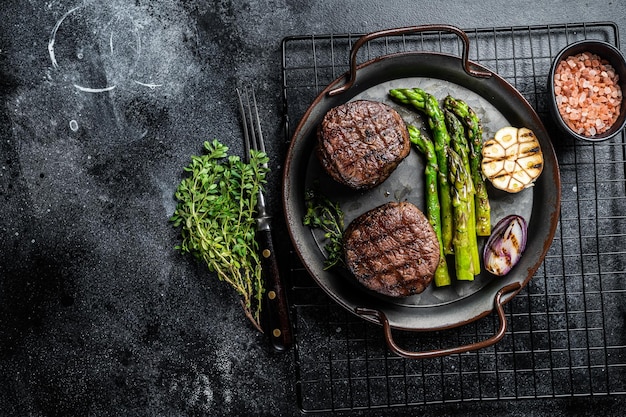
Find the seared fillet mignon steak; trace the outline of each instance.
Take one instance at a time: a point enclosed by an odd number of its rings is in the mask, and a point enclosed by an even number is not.
[[[318,140],[317,153],[321,164],[331,177],[337,181],[354,189],[369,189],[383,182],[410,152],[409,134],[405,123],[397,111],[384,103],[365,100],[359,100],[340,105],[329,110],[319,126],[317,134]]]
[[[439,242],[433,228],[423,213],[413,204],[406,202],[390,202],[366,212],[351,222],[344,235],[344,247],[347,266],[361,284],[374,291],[392,297],[404,297],[420,293],[425,290],[432,280],[440,258]]]

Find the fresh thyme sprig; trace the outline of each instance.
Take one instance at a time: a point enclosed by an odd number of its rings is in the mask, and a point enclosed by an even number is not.
[[[316,183],[313,188],[308,189],[305,194],[306,213],[303,219],[303,223],[311,228],[320,229],[324,232],[324,237],[328,240],[324,247],[329,257],[325,260],[324,269],[328,269],[334,266],[344,264],[343,242],[344,214],[338,203],[333,202],[320,192]]]
[[[178,201],[176,209],[171,219],[175,227],[181,227],[182,243],[175,247],[183,253],[189,253],[206,264],[211,272],[216,272],[219,279],[231,285],[241,297],[241,301],[246,315],[261,332],[260,320],[261,302],[264,289],[257,243],[255,239],[256,225],[255,217],[258,191],[264,187],[267,170],[263,165],[269,161],[265,153],[251,150],[250,163],[245,163],[237,156],[227,154],[228,147],[216,140],[212,142],[204,142],[205,153],[201,156],[192,156],[190,165],[183,169],[191,174],[183,179],[175,193],[175,197]]]

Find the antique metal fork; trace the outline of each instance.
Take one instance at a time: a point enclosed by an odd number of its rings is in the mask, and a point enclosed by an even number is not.
[[[264,313],[266,328],[269,332],[269,338],[274,349],[279,352],[287,350],[292,343],[292,335],[286,296],[280,277],[277,259],[274,249],[271,226],[271,219],[268,213],[263,192],[259,192],[257,204],[257,241],[259,245],[262,267],[266,284],[266,290],[264,296]],[[248,163],[250,159],[250,150],[265,152],[265,148],[255,94],[253,89],[246,85],[236,89],[238,95],[243,128],[245,154]]]

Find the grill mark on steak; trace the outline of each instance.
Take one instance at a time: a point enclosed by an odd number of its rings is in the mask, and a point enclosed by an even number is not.
[[[410,152],[410,142],[407,128],[401,116],[391,107],[383,103],[366,100],[357,100],[336,107],[328,111],[318,129],[318,140],[317,155],[323,167],[335,180],[352,188],[359,189],[371,188],[383,182]]]
[[[355,219],[346,229],[344,245],[347,265],[358,281],[371,290],[394,297],[403,297],[419,293],[425,290],[432,280],[439,261],[439,245],[435,232],[425,216],[416,206],[407,202],[391,202],[371,210]]]

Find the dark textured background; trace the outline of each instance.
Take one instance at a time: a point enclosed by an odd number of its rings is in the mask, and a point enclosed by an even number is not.
[[[128,0],[72,1],[3,0],[0,12],[0,359],[0,416],[76,416],[297,415],[293,354],[274,355],[244,318],[235,295],[202,267],[173,250],[179,234],[168,222],[176,204],[172,196],[191,154],[200,153],[203,140],[218,138],[240,153],[240,129],[233,87],[241,80],[255,80],[264,123],[273,170],[270,179],[270,207],[280,221],[279,180],[284,139],[281,131],[280,68],[280,41],[285,35],[360,32],[425,23],[449,23],[463,28],[610,20],[626,31],[625,1],[598,2],[561,0],[549,2],[484,0],[468,3],[456,1],[340,1],[314,2],[282,0],[252,1]],[[620,397],[441,405],[397,412],[415,415],[622,415],[626,401]],[[100,94],[75,87],[114,88]],[[58,64],[52,65],[50,45]]]

